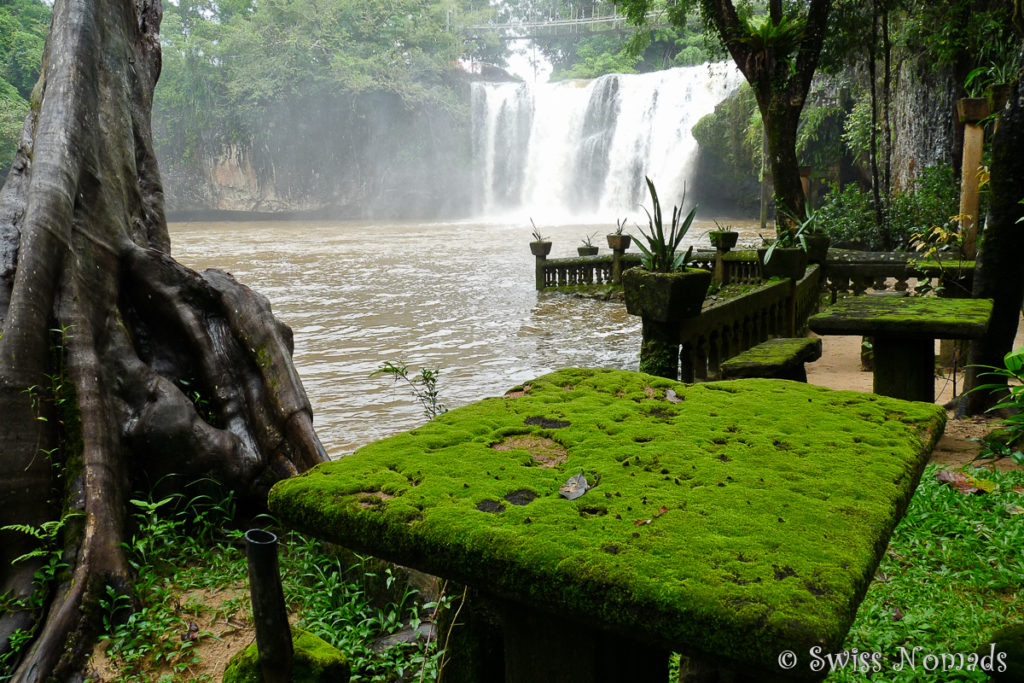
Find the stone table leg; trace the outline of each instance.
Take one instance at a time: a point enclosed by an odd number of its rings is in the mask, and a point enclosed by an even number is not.
[[[668,650],[633,640],[550,614],[536,611],[510,602],[503,602],[499,611],[505,646],[505,679],[506,683],[647,683],[665,683],[668,679]]]
[[[934,340],[930,339],[891,337],[876,335],[873,342],[874,352],[873,391],[878,394],[902,399],[929,402],[934,402],[934,387],[935,367]]]

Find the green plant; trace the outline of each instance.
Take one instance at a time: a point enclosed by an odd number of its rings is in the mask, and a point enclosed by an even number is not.
[[[531,217],[530,219],[531,225],[533,229],[531,234],[534,242],[541,242],[548,241],[548,238],[542,235]]]
[[[696,212],[695,206],[684,219],[680,207],[674,206],[669,232],[665,235],[661,205],[654,185],[650,178],[645,177],[653,205],[653,214],[643,206],[649,220],[649,233],[638,227],[646,244],[638,240],[637,245],[641,252],[641,263],[644,268],[653,272],[671,273],[678,270],[691,260],[693,249],[692,245],[683,253],[675,253],[693,222]]]
[[[405,382],[413,392],[416,399],[423,406],[426,417],[430,420],[448,411],[446,405],[440,401],[437,386],[437,381],[440,371],[439,369],[421,368],[418,375],[410,376],[407,365],[401,362],[395,363],[386,360],[380,367],[369,376],[373,377],[384,374],[391,376],[394,383],[401,381]]]
[[[622,235],[626,224],[627,218],[621,219],[616,219],[616,230],[611,234],[618,235]]]
[[[43,608],[51,587],[69,565],[61,559],[63,549],[60,540],[61,531],[69,521],[84,516],[79,512],[71,512],[64,515],[58,520],[47,521],[37,526],[22,524],[7,525],[0,527],[0,531],[12,531],[30,536],[38,542],[38,547],[23,554],[12,560],[12,564],[38,559],[42,561],[33,574],[33,592],[25,598],[15,599],[8,593],[0,594],[0,610],[4,613],[23,610],[38,610]],[[15,664],[20,657],[22,650],[30,645],[34,634],[34,628],[17,630],[9,636],[7,650],[0,654],[0,680],[5,680],[8,676],[8,666]]]
[[[994,86],[1013,82],[1017,77],[1018,67],[1016,57],[1009,61],[1002,63],[991,62],[987,65],[979,66],[971,70],[965,79],[964,88],[970,98],[980,97]]]
[[[792,214],[785,214],[786,218],[793,223],[794,227],[787,225],[777,226],[777,238],[769,243],[764,259],[766,263],[770,261],[772,256],[777,248],[801,248],[807,250],[806,235],[817,234],[817,214],[808,207],[806,219],[801,220]]]
[[[986,366],[976,366],[987,370],[978,376],[993,376],[1005,378],[1006,383],[996,382],[979,385],[970,391],[987,390],[998,394],[1000,399],[997,404],[989,408],[989,412],[1003,409],[1010,411],[1009,416],[1000,421],[1000,429],[982,440],[983,448],[981,458],[1007,457],[1017,464],[1024,465],[1024,454],[1019,450],[1024,436],[1024,346],[1007,353],[1004,357],[1004,367]]]
[[[585,247],[593,247],[592,241],[596,234],[597,233],[594,233],[587,235],[581,240],[581,244]]]
[[[841,683],[870,680],[903,681],[990,681],[983,671],[925,671],[920,665],[921,653],[969,653],[988,646],[990,633],[1010,623],[1019,622],[1024,604],[1024,560],[1020,552],[1024,531],[1020,515],[1011,511],[1020,504],[1020,488],[1024,483],[1024,472],[980,471],[997,486],[992,493],[964,495],[936,480],[937,467],[928,465],[904,517],[896,529],[843,646],[863,652],[881,652],[886,659],[881,676],[873,679],[851,669],[833,672],[827,680]],[[901,647],[909,653],[918,646],[917,669],[895,670],[892,665],[901,662]]]

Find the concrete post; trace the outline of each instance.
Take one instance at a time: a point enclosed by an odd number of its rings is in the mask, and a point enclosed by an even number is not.
[[[990,114],[987,100],[979,98],[964,98],[957,102],[958,116],[965,127],[964,134],[960,207],[961,224],[964,237],[963,250],[966,259],[974,259],[976,255],[979,203],[979,189],[978,170],[982,163],[982,158],[984,139],[984,128],[979,123]]]

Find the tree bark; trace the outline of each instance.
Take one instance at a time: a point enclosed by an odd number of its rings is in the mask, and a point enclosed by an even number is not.
[[[978,366],[1003,367],[1003,356],[1012,349],[1024,297],[1024,271],[1021,267],[1021,256],[1024,252],[1024,180],[1024,93],[1019,80],[1013,83],[1009,102],[1002,113],[997,132],[992,142],[992,160],[990,168],[991,201],[976,263],[972,293],[975,298],[992,298],[994,303],[991,322],[986,336],[970,344],[965,386],[967,391],[983,383],[1005,383],[1007,379],[996,376],[978,377],[986,371]],[[957,410],[958,416],[978,414],[996,404],[998,396],[994,392],[976,391],[963,395]]]
[[[30,113],[14,163],[0,197],[0,459],[0,524],[38,525],[78,511],[58,540],[69,569],[48,591],[43,610],[11,609],[0,617],[0,652],[9,647],[8,636],[19,628],[31,630],[34,641],[13,671],[14,682],[69,678],[96,635],[88,607],[110,587],[126,593],[133,579],[123,549],[127,497],[142,474],[154,479],[168,472],[195,477],[211,473],[246,500],[261,501],[271,483],[327,458],[312,428],[311,408],[291,361],[291,331],[272,316],[268,302],[221,271],[193,272],[171,258],[160,180],[151,143],[150,118],[153,89],[160,70],[159,28],[162,12],[159,0],[58,0]],[[26,534],[0,531],[0,591],[15,601],[33,593],[32,575],[39,563],[12,561],[36,546]]]

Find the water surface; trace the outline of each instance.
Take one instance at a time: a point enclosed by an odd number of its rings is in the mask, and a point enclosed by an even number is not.
[[[388,377],[369,377],[385,361],[403,361],[416,371],[421,367],[439,368],[441,397],[451,408],[505,392],[508,388],[555,369],[569,366],[637,369],[640,340],[640,320],[627,314],[623,304],[534,291],[534,259],[529,251],[530,227],[527,219],[516,223],[312,222],[193,222],[171,224],[172,254],[193,269],[222,268],[269,299],[275,314],[295,331],[295,362],[314,409],[314,424],[330,456],[340,457],[373,440],[415,427],[425,420],[422,410],[405,387],[393,386]],[[582,236],[595,232],[603,254],[608,226],[564,225],[541,229],[554,243],[551,257],[573,256]],[[710,225],[693,229],[694,238],[701,237]],[[749,228],[740,241],[757,235]]]

